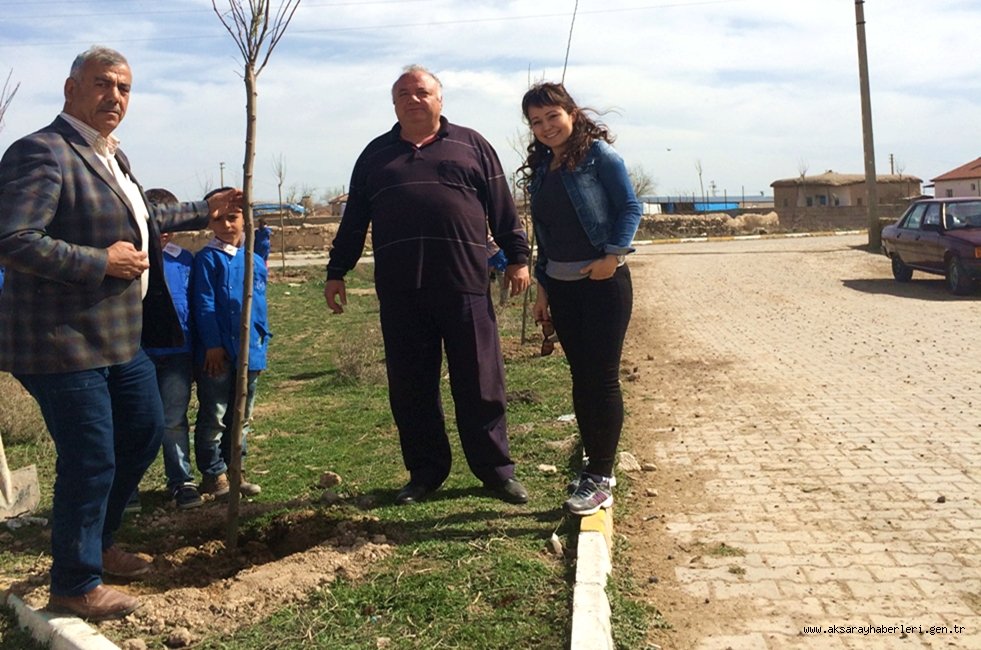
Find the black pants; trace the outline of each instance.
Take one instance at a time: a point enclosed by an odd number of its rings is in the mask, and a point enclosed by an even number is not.
[[[595,281],[588,279],[569,281],[548,280],[549,305],[554,326],[571,369],[573,392],[573,404],[590,473],[611,477],[623,423],[624,413],[619,371],[623,345],[632,310],[632,285],[628,267],[624,264],[607,280]]]
[[[488,294],[467,294],[436,290],[379,293],[380,317],[385,347],[391,409],[399,432],[403,459],[412,479],[436,489],[450,473],[451,456],[440,392],[442,352],[445,347],[457,425],[465,457],[473,474],[484,483],[495,486],[514,476],[514,466],[509,454],[506,417],[506,397],[503,361],[492,302]]]

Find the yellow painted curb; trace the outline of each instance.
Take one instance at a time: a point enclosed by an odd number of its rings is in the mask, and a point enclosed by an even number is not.
[[[580,528],[580,532],[596,532],[601,533],[604,537],[608,548],[612,553],[612,545],[613,523],[612,509],[602,509],[597,512],[582,518]]]

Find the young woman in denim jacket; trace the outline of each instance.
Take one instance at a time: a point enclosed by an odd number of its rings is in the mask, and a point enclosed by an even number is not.
[[[619,370],[622,348],[632,309],[632,284],[624,257],[635,250],[630,246],[642,214],[623,160],[609,144],[613,139],[605,126],[591,119],[560,84],[539,83],[525,93],[521,108],[534,136],[521,170],[531,197],[531,210],[538,250],[535,271],[538,287],[534,315],[548,333],[553,325],[570,365],[573,388],[573,402],[587,463],[578,480],[570,484],[571,495],[564,505],[574,515],[587,515],[612,505],[613,469],[624,416]]]

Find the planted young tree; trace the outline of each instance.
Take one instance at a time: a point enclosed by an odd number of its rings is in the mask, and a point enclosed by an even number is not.
[[[241,478],[241,450],[247,392],[254,275],[252,260],[254,248],[254,230],[252,206],[252,197],[257,117],[257,78],[268,62],[270,56],[284,34],[301,0],[281,0],[274,13],[269,0],[228,0],[227,9],[219,9],[217,0],[212,0],[213,10],[236,43],[244,63],[243,75],[246,92],[246,136],[242,186],[243,192],[246,258],[240,331],[240,346],[236,371],[236,392],[232,430],[229,466],[231,489],[229,496],[226,547],[233,550],[237,545]]]

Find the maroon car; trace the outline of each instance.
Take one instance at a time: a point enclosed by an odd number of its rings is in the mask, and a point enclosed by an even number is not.
[[[959,295],[970,293],[981,276],[981,198],[937,198],[914,201],[896,223],[884,228],[882,232],[882,251],[891,259],[893,275],[898,282],[909,282],[914,269],[944,276],[950,292]]]

